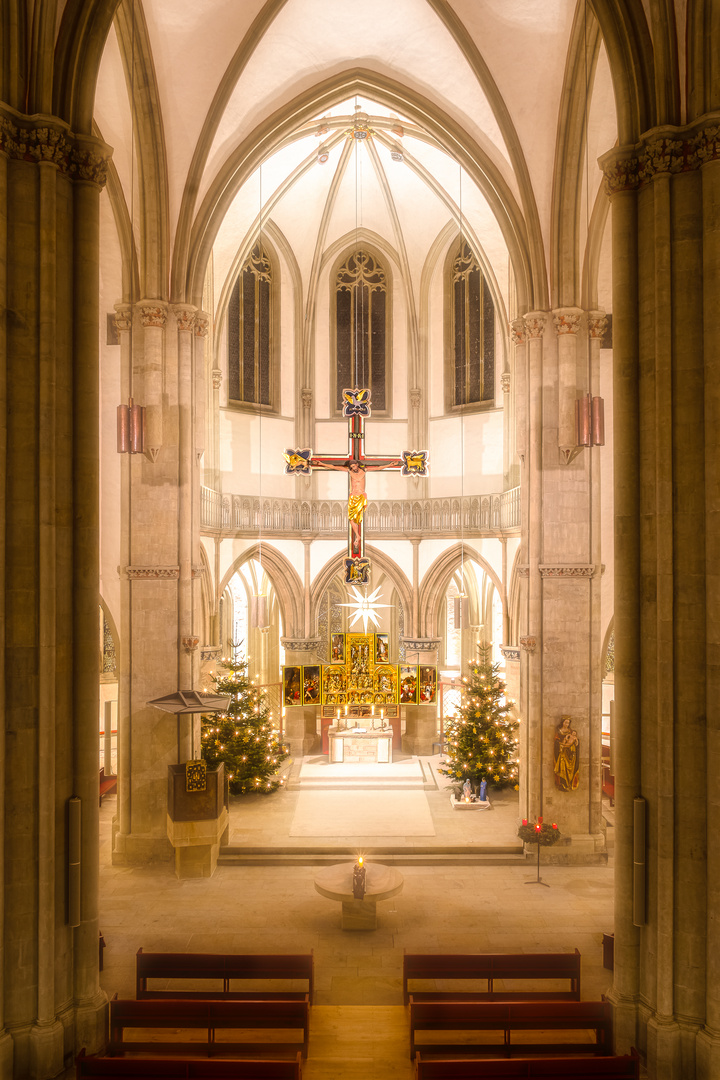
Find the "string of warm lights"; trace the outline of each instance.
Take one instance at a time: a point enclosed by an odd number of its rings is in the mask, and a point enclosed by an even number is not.
[[[221,671],[213,677],[216,691],[230,696],[230,707],[225,713],[203,718],[201,737],[203,756],[209,766],[225,763],[232,794],[245,794],[251,791],[269,793],[286,783],[284,777],[277,776],[277,770],[289,755],[288,748],[282,743],[279,732],[273,727],[272,716],[264,691],[247,677],[247,660],[224,657],[220,663]]]

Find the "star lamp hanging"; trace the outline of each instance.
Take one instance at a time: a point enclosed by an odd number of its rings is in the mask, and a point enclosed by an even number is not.
[[[381,591],[381,587],[376,588],[371,594],[363,593],[355,586],[351,586],[355,598],[352,603],[338,605],[354,609],[350,614],[350,629],[358,622],[362,621],[364,634],[368,632],[368,621],[376,627],[380,626],[380,616],[376,613],[376,608],[386,608],[392,605],[377,603],[377,597]]]

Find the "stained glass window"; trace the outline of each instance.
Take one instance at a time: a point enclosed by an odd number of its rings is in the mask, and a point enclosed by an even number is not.
[[[451,348],[452,356],[450,405],[455,408],[494,400],[495,320],[493,300],[477,259],[466,241],[461,241],[451,265]]]
[[[270,406],[272,389],[271,384],[273,273],[270,257],[262,244],[257,242],[246,261],[232,290],[228,306],[228,394],[230,402]]]
[[[349,387],[370,388],[373,412],[385,412],[389,406],[386,382],[387,274],[379,261],[369,252],[358,250],[349,255],[338,270],[335,281],[336,354],[336,409],[342,409],[342,390]]]

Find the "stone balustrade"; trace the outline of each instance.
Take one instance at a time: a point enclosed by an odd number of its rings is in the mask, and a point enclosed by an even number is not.
[[[420,533],[451,537],[461,535],[472,536],[514,532],[520,529],[520,488],[516,487],[504,492],[462,497],[409,500],[376,500],[370,502],[365,513],[365,534],[369,539],[397,537]],[[227,535],[256,535],[260,530],[264,536],[295,534],[328,537],[344,537],[347,531],[347,502],[343,500],[303,500],[244,496],[222,493],[203,486],[201,497],[201,526],[204,533]]]

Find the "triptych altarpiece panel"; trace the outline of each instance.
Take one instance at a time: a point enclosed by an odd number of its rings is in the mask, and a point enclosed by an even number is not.
[[[425,665],[398,665],[389,663],[389,634],[332,633],[330,643],[331,663],[319,665],[283,666],[283,703],[284,707],[319,705],[334,708],[357,706],[373,706],[381,708],[402,704],[415,704],[432,705],[437,703],[437,667]]]

